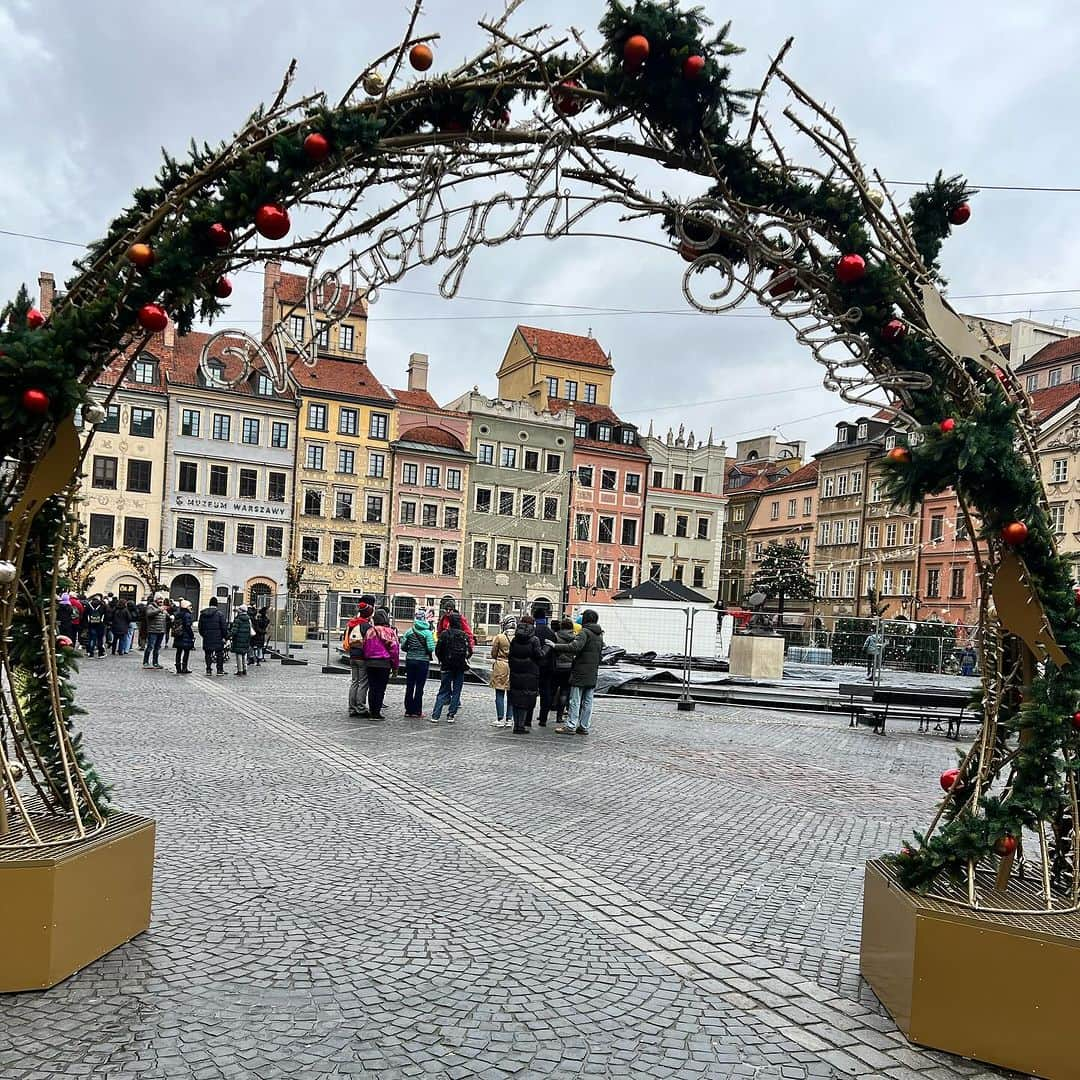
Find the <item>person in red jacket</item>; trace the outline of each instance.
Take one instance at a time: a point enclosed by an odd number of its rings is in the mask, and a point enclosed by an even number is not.
[[[461,621],[461,628],[468,637],[471,648],[475,650],[476,642],[475,636],[465,616],[460,613],[452,601],[444,600],[442,604],[439,621],[437,627],[437,633],[441,634],[450,628],[450,615],[457,614]]]

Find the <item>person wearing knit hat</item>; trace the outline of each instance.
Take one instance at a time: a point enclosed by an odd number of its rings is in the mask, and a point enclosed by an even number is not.
[[[350,685],[348,703],[348,713],[350,717],[366,718],[368,714],[367,702],[369,690],[366,661],[364,654],[364,638],[371,626],[374,613],[375,597],[370,594],[365,594],[359,599],[356,615],[349,620],[343,637],[342,648],[349,656],[350,668],[352,677]]]

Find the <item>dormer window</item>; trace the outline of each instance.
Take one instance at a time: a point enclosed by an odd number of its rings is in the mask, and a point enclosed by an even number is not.
[[[628,427],[621,430],[621,442],[626,445],[634,445],[636,441],[634,429]]]
[[[857,437],[860,440],[865,440],[868,435],[868,426],[866,422],[861,422],[858,424]]]
[[[224,383],[225,379],[225,365],[219,360],[215,360],[209,362],[206,366],[207,375],[201,380],[205,383]],[[200,368],[200,375],[204,374]]]
[[[263,372],[258,372],[255,378],[255,385],[256,393],[261,396],[273,396],[274,392],[274,388],[272,380]]]
[[[612,437],[612,425],[605,423],[600,423],[597,427],[597,438],[601,441],[611,441]]]
[[[135,361],[132,367],[132,378],[134,382],[147,385],[153,385],[157,383],[157,361],[150,357],[142,356]]]
[[[886,436],[884,445],[886,451],[893,449],[896,445],[896,436],[892,435]]]
[[[577,419],[575,422],[575,437],[582,438],[588,438],[588,423],[582,419]]]

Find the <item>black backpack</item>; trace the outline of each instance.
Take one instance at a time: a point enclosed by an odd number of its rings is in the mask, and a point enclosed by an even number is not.
[[[446,666],[454,670],[466,668],[469,655],[469,639],[463,630],[452,629],[446,632],[447,641],[446,656]]]

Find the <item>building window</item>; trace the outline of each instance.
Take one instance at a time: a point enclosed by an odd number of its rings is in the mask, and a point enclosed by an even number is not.
[[[702,493],[704,489],[704,478],[700,475],[695,475],[693,478],[693,491],[696,493]]]
[[[145,518],[125,517],[123,529],[123,546],[142,551],[148,551],[148,540],[149,520]]]
[[[589,563],[585,560],[574,560],[572,568],[572,585],[577,588],[586,588],[588,585],[588,575]]]
[[[272,396],[274,392],[274,388],[272,380],[263,372],[259,372],[256,376],[256,393],[261,396]]]
[[[117,469],[118,461],[117,457],[95,455],[93,459],[92,472],[92,486],[97,488],[116,489],[117,485]]]
[[[255,537],[255,526],[250,524],[238,524],[236,532],[236,553],[242,555],[250,555],[254,553]]]
[[[264,555],[269,558],[280,558],[283,554],[283,549],[284,529],[280,526],[267,526],[265,534]]]
[[[364,557],[363,564],[365,568],[380,568],[382,559],[382,545],[376,542],[365,542],[364,547]]]
[[[554,573],[556,553],[554,549],[550,548],[541,548],[540,557],[539,571],[541,575],[551,575]]]
[[[578,394],[578,383],[573,380],[566,380],[566,389],[565,396],[567,401],[573,402],[577,400]]]
[[[836,496],[845,496],[848,492],[848,474],[839,474],[836,478]]]
[[[856,570],[853,568],[847,568],[844,573],[844,596],[849,598],[854,596],[856,585]]]
[[[505,516],[513,516],[515,512],[515,493],[511,491],[499,491],[499,514]]]
[[[856,545],[859,539],[860,523],[858,518],[849,519],[848,526],[848,536],[847,543],[850,545]]]
[[[943,515],[932,515],[930,523],[930,541],[939,541],[943,538],[944,528],[944,519]]]
[[[575,539],[579,541],[589,541],[591,537],[591,515],[587,513],[577,513],[575,516]]]
[[[697,519],[697,538],[703,540],[709,540],[709,533],[710,519],[703,517]]]
[[[219,414],[215,413],[213,416],[212,433],[213,440],[224,441],[229,441],[231,432],[231,417],[227,414]]]
[[[525,450],[523,453],[523,468],[528,471],[538,472],[540,464],[540,456],[539,451],[531,450]]]
[[[348,491],[335,491],[335,501],[334,518],[337,520],[353,520],[353,493]],[[379,516],[381,519],[381,511]],[[368,520],[372,520],[369,516]]]
[[[260,432],[260,423],[258,419],[245,417],[242,421],[242,443],[252,445],[258,445]]]
[[[673,486],[675,490],[683,490],[684,486],[684,473],[675,472],[673,479]]]
[[[617,486],[617,473],[615,470],[601,469],[601,488],[604,490],[616,490]]]
[[[516,447],[502,446],[500,456],[500,466],[503,468],[516,468],[517,456],[517,451]]]
[[[633,518],[623,518],[622,522],[621,543],[625,546],[636,546],[637,542],[637,520]]]
[[[788,499],[787,515],[788,519],[793,519],[796,517],[797,507],[797,499]]]
[[[523,518],[527,518],[531,519],[536,517],[537,509],[537,496],[534,494],[524,494],[523,492],[521,501],[520,516]]]
[[[442,551],[441,564],[441,573],[445,576],[454,576],[457,572],[457,559],[458,553],[456,549],[449,548]]]
[[[336,471],[341,474],[354,474],[355,470],[355,451],[351,449],[338,448],[337,457],[337,467]]]
[[[928,570],[927,575],[927,589],[926,594],[928,598],[936,598],[940,597],[940,569],[934,568]]]
[[[688,517],[685,515],[676,515],[676,524],[675,533],[676,537],[688,537]]]
[[[546,521],[557,521],[559,516],[559,499],[556,497],[544,497],[543,504],[543,519]]]
[[[324,447],[308,444],[306,452],[305,467],[312,470],[321,471],[324,469]]]
[[[587,466],[583,465],[578,467],[577,474],[578,482],[580,487],[589,488],[593,487],[593,479],[594,471],[592,466]]]
[[[551,376],[546,377],[547,393],[548,396],[557,398],[559,391],[559,381],[557,377]]]
[[[486,569],[488,560],[489,546],[486,541],[475,541],[473,545],[471,565],[473,569]]]
[[[207,552],[224,552],[225,548],[225,544],[226,522],[218,520],[210,520],[207,522],[206,545]]]
[[[316,338],[317,344],[320,348],[329,349],[330,326],[330,322],[323,320],[318,320]]]
[[[830,577],[829,592],[830,597],[837,598],[841,595],[841,583],[842,577],[840,571],[831,571],[829,577]]]
[[[305,337],[306,323],[304,316],[296,315],[290,316],[290,332],[297,342],[303,342]]]
[[[201,411],[192,409],[183,409],[181,416],[181,435],[191,437],[198,437],[200,432]]]
[[[106,407],[106,418],[95,426],[95,430],[102,433],[119,433],[120,411],[120,406],[116,404],[111,404]],[[197,433],[197,422],[196,424],[196,435]]]
[[[419,552],[418,573],[430,575],[434,574],[436,562],[436,549],[431,546],[421,546]]]
[[[625,473],[625,493],[636,494],[640,493],[641,475],[636,473]]]
[[[227,466],[217,465],[211,465],[209,473],[209,494],[217,496],[227,496],[228,492],[229,476],[229,470]]]
[[[830,475],[823,478],[822,485],[822,497],[832,497],[835,492],[835,476]]]
[[[308,430],[327,431],[327,419],[328,413],[327,406],[324,404],[311,403],[308,407],[307,422]]]
[[[495,547],[495,570],[500,571],[508,571],[510,568],[511,544],[497,543]]]
[[[147,438],[152,438],[154,434],[155,422],[155,411],[151,409],[133,407],[131,410],[129,431],[132,436]]]
[[[477,488],[475,492],[475,511],[479,513],[490,513],[492,510],[492,490],[485,488]]]
[[[808,496],[803,498],[803,516],[808,516],[812,514],[812,497]]]
[[[369,425],[369,437],[382,440],[386,439],[388,435],[389,416],[385,413],[377,413],[373,412],[370,416]]]
[[[473,625],[496,626],[501,623],[503,607],[501,602],[494,602],[476,601],[473,608]]]
[[[141,357],[134,362],[132,369],[132,378],[134,382],[146,385],[153,385],[157,383],[157,363],[152,359]]]
[[[830,525],[828,521],[819,522],[819,546],[827,546],[830,542]]]
[[[579,418],[575,420],[575,426],[574,431],[575,437],[583,439],[588,438],[589,433],[587,421]]]
[[[777,521],[780,516],[780,502],[775,500],[771,502],[770,509],[770,520]]]
[[[636,445],[636,433],[633,428],[625,427],[621,429],[621,442],[626,445]]]
[[[532,547],[526,546],[521,546],[518,550],[518,564],[517,569],[519,573],[532,573],[534,552]]]
[[[322,509],[323,493],[315,489],[305,489],[304,494],[304,508],[303,512],[305,516],[322,516]]]
[[[115,519],[113,515],[92,513],[89,516],[89,546],[94,548],[99,547],[111,547],[114,541],[115,525]]]
[[[662,564],[658,562],[651,562],[650,567],[649,576],[651,581],[658,582],[661,580],[662,568]]]
[[[693,572],[692,585],[696,588],[702,588],[705,583],[705,568],[699,565],[693,566]]]
[[[416,502],[409,500],[402,500],[399,507],[399,523],[404,524],[415,524],[416,520]]]
[[[664,514],[658,512],[653,515],[652,535],[664,535],[666,528],[666,518]]]
[[[1052,528],[1055,534],[1062,535],[1065,531],[1065,503],[1050,504],[1050,517]]]
[[[252,469],[241,468],[239,471],[239,483],[238,492],[239,498],[248,499],[253,499],[257,498],[257,483],[258,475],[256,470]]]
[[[612,435],[612,428],[610,424],[604,423],[600,423],[597,427],[597,440],[610,443]]]
[[[664,475],[662,471],[658,470],[654,470],[652,476],[652,487],[661,488],[664,486]]]
[[[418,466],[414,463],[403,463],[402,468],[402,483],[408,485],[416,485],[418,481]]]
[[[585,383],[585,402],[589,404],[595,404],[597,397],[597,385]]]
[[[425,487],[436,488],[440,487],[441,471],[437,466],[425,466],[425,479],[424,483]]]
[[[965,593],[965,572],[963,567],[956,567],[951,569],[951,579],[950,598],[957,599],[964,597]]]
[[[316,563],[320,562],[320,541],[318,537],[305,537],[301,537],[301,559],[303,562]]]
[[[344,352],[349,352],[353,350],[354,336],[354,327],[344,324],[339,325],[339,349]]]
[[[339,409],[339,420],[338,433],[344,435],[355,436],[358,432],[358,420],[359,414],[357,409],[343,407]]]
[[[897,540],[897,527],[896,523],[891,523],[886,525],[885,534],[885,547],[890,548],[896,546]]]
[[[850,489],[852,494],[860,494],[862,486],[862,472],[853,472],[850,476]]]
[[[876,524],[868,526],[867,532],[867,548],[873,549],[878,547],[880,539],[880,526]]]
[[[151,489],[152,462],[139,460],[128,460],[126,491],[150,493]]]
[[[197,378],[200,385],[206,386],[221,387],[225,386],[225,365],[220,359],[210,360],[207,366],[209,374],[205,374],[200,368],[197,374]]]
[[[332,542],[332,550],[331,563],[334,565],[349,565],[350,561],[350,553],[351,545],[349,540],[335,538]]]
[[[485,465],[492,465],[494,461],[494,448],[493,444],[487,443],[479,443],[477,450],[477,458],[478,464]]]
[[[385,454],[378,452],[369,452],[368,471],[369,478],[384,478],[385,474]]]
[[[548,452],[545,456],[545,472],[549,474],[557,474],[561,472],[562,468],[562,455]]]
[[[443,528],[449,530],[455,530],[459,528],[460,520],[460,510],[458,506],[446,506],[444,509],[444,515]]]
[[[426,503],[422,507],[422,525],[426,528],[438,528],[438,504]]]
[[[908,546],[913,545],[915,540],[915,524],[912,520],[903,523],[903,545]]]
[[[366,501],[366,521],[369,523],[381,523],[383,518],[383,498],[380,496],[374,496],[368,495]]]
[[[597,537],[598,543],[609,544],[613,542],[614,528],[615,519],[611,516],[601,515],[598,519],[598,533]]]
[[[1060,385],[1061,381],[1062,369],[1054,369],[1050,371],[1048,381],[1048,387],[1054,387]]]
[[[809,537],[805,536],[800,539],[799,544],[801,549],[804,553],[809,554],[810,546],[810,541]]]
[[[453,491],[460,491],[462,487],[462,472],[460,469],[448,468],[446,472],[446,489]]]
[[[884,481],[880,479],[872,481],[870,501],[877,504],[883,500]]]
[[[1052,463],[1052,482],[1057,483],[1065,482],[1068,478],[1068,459],[1064,458],[1054,459]]]
[[[287,448],[289,445],[289,427],[287,423],[281,422],[272,422],[272,431],[271,446],[275,448]]]
[[[633,588],[634,582],[634,565],[620,564],[618,575],[618,587],[621,591]]]

